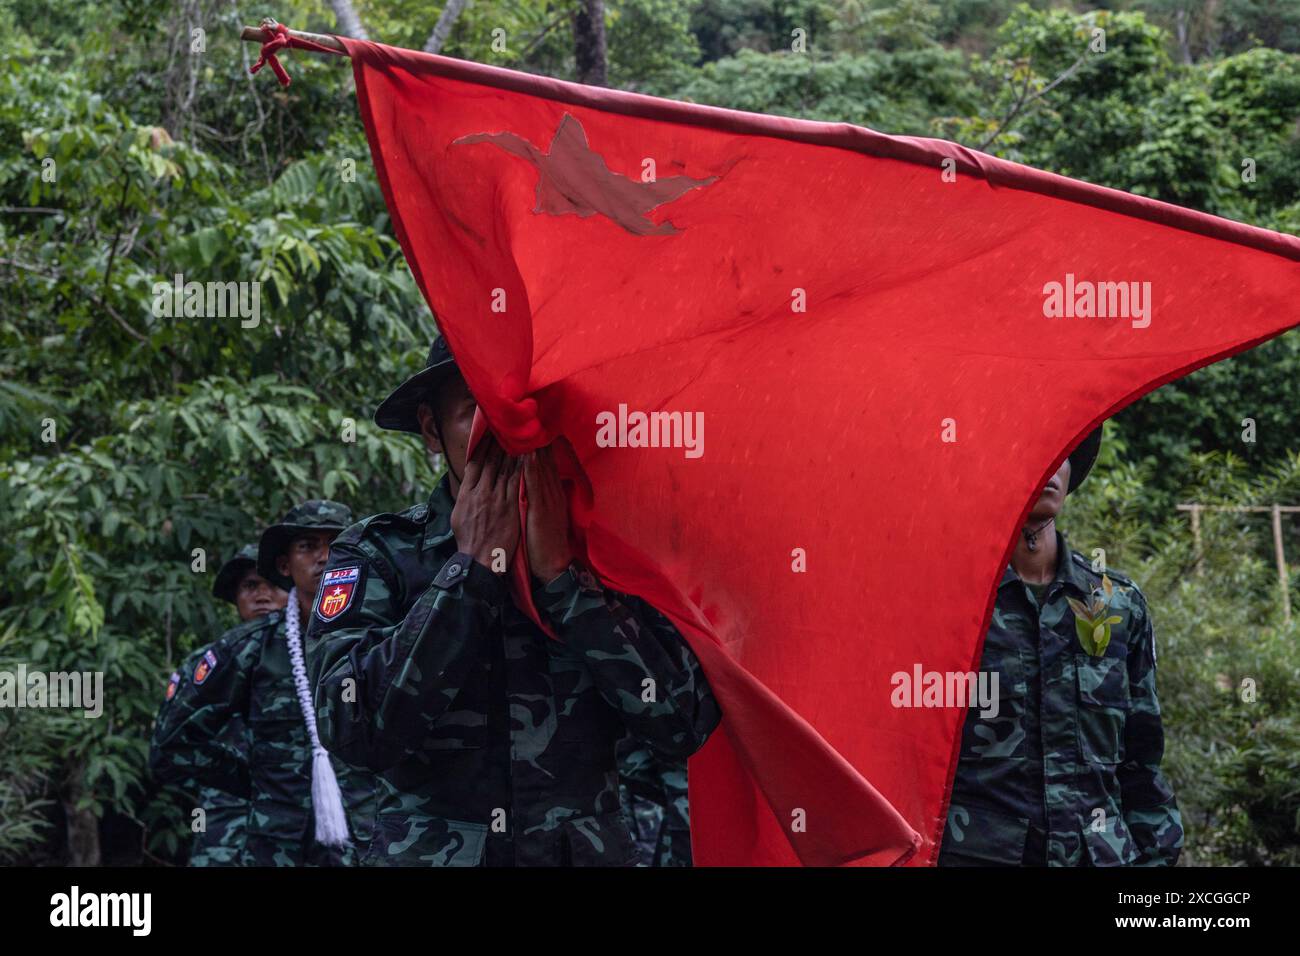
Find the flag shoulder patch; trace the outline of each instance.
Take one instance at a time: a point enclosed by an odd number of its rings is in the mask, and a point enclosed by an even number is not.
[[[323,575],[317,597],[314,612],[317,618],[328,623],[340,617],[352,604],[361,576],[361,568],[358,564],[326,571]]]
[[[193,676],[193,680],[196,685],[201,685],[207,679],[218,664],[218,658],[212,649],[207,649],[196,666]]]

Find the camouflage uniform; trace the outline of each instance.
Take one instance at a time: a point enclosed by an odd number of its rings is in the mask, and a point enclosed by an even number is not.
[[[621,740],[618,749],[620,799],[625,813],[631,821],[640,864],[649,867],[687,867],[692,865],[687,784],[687,766],[685,761],[666,761],[657,757],[653,750],[630,735]]]
[[[246,842],[239,861],[242,865],[279,866],[310,864],[351,865],[358,850],[325,848],[315,843],[311,796],[311,752],[292,676],[283,612],[276,612],[232,629],[194,658],[195,664],[160,715],[150,759],[151,770],[162,781],[190,778],[232,794],[247,794],[249,801]],[[368,840],[373,819],[373,779],[367,774],[351,772],[338,760],[333,761],[349,816],[354,847],[362,848]]]
[[[533,588],[533,600],[561,640],[550,639],[513,605],[505,581],[457,550],[449,523],[453,502],[445,477],[425,505],[365,519],[336,538],[306,644],[322,740],[335,754],[379,773],[379,810],[374,841],[363,863],[373,865],[634,865],[637,852],[619,802],[615,748],[629,730],[667,760],[683,761],[701,747],[721,716],[693,653],[668,621],[643,602],[604,590],[588,572],[574,567],[549,584]],[[645,680],[653,680],[654,701],[642,702]],[[322,618],[320,601],[338,594]]]
[[[1110,613],[1121,617],[1102,655],[1094,657],[1081,646],[1067,596],[1086,603],[1102,581],[1083,556],[1070,550],[1058,531],[1059,566],[1040,603],[1009,565],[999,586],[994,613],[982,653],[981,670],[999,674],[999,715],[983,720],[976,705],[967,714],[939,865],[1037,865],[1066,866],[1174,865],[1184,836],[1174,794],[1160,770],[1164,742],[1155,684],[1155,646],[1151,618],[1143,595],[1129,579],[1111,570],[1106,573],[1116,586]]]
[[[181,777],[181,787],[195,799],[194,807],[204,810],[204,828],[195,834],[190,850],[188,865],[198,867],[238,865],[243,853],[249,809],[248,792],[234,793],[199,782],[205,776],[200,772],[195,776]],[[172,702],[183,686],[188,683],[198,662],[209,648],[203,647],[189,655],[171,676],[166,697],[158,713],[157,726],[161,725]],[[224,728],[222,746],[230,749],[247,751],[247,739],[242,721],[232,721]],[[166,778],[175,780],[187,761],[203,761],[199,753],[177,754],[177,765]],[[159,748],[156,732],[150,755],[151,766],[166,759]]]

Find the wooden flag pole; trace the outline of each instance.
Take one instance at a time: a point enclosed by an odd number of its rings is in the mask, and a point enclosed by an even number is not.
[[[326,47],[340,55],[347,56],[347,52],[342,42],[333,36],[287,29],[288,35],[294,38],[311,42]],[[248,42],[263,44],[272,38],[272,33],[278,25],[274,19],[264,18],[258,27],[244,26],[241,32],[241,39]]]

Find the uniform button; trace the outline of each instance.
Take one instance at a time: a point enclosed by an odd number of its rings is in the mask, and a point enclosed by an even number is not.
[[[458,575],[461,571],[461,566],[456,563],[448,565],[447,571],[448,575],[452,577]]]

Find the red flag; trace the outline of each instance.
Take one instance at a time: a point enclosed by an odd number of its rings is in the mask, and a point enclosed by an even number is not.
[[[346,39],[373,157],[406,257],[495,433],[512,454],[567,439],[575,532],[590,564],[611,586],[644,597],[674,620],[700,657],[725,712],[723,727],[691,762],[691,809],[697,862],[742,864],[934,862],[965,709],[893,706],[894,673],[976,671],[995,589],[1032,501],[1071,448],[1101,420],[1161,384],[1276,335],[1300,321],[1300,240],[1029,169],[940,141],[885,136],[860,128],[739,113],[599,89]]]

